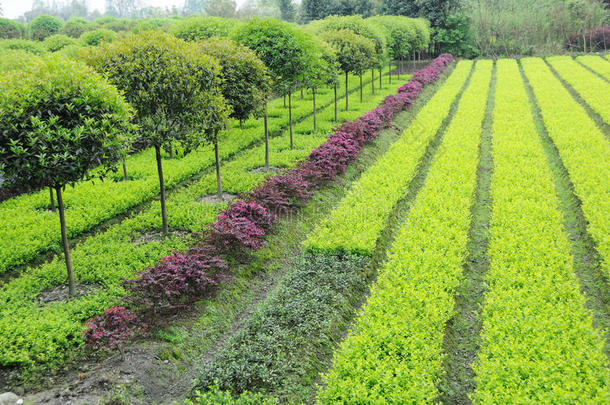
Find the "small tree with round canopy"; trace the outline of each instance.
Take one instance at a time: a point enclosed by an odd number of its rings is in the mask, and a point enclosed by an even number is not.
[[[210,141],[222,126],[227,116],[226,105],[220,91],[220,66],[214,58],[201,52],[199,47],[161,32],[146,31],[139,34],[131,34],[118,41],[85,51],[82,57],[98,70],[105,73],[113,84],[125,93],[127,99],[136,109],[136,122],[139,126],[141,137],[154,147],[160,186],[160,196],[163,234],[168,235],[168,228],[161,150],[172,144],[178,144],[186,154],[204,143]]]
[[[363,97],[362,74],[366,68],[372,68],[372,85],[374,94],[374,69],[382,66],[385,62],[387,51],[386,37],[382,30],[376,25],[364,19],[358,15],[353,15],[349,16],[329,16],[322,20],[317,24],[312,24],[310,29],[316,29],[320,32],[332,30],[341,30],[345,29],[350,30],[359,35],[372,41],[374,45],[374,54],[370,61],[370,65],[365,67],[359,72],[360,76],[360,95],[361,103]]]
[[[346,106],[345,111],[349,110],[349,72],[361,73],[371,65],[374,57],[375,49],[373,42],[347,29],[341,30],[331,30],[321,33],[320,38],[329,44],[334,49],[339,67],[345,73],[345,92]]]
[[[271,82],[265,65],[252,50],[240,44],[228,39],[220,39],[214,38],[200,43],[199,44],[201,51],[216,58],[220,63],[223,80],[221,85],[222,95],[231,108],[230,117],[239,121],[242,128],[242,122],[251,116],[262,113],[262,107],[268,95]],[[220,200],[223,196],[218,151],[218,136],[213,139],[215,147],[217,182],[217,195]]]
[[[80,180],[104,176],[121,159],[121,151],[132,128],[130,122],[132,110],[119,92],[102,77],[83,64],[56,56],[47,56],[20,70],[12,70],[4,74],[0,82],[0,126],[3,130],[0,135],[0,170],[6,177],[9,183],[26,189],[53,188],[57,197],[62,242],[68,276],[69,294],[74,296],[75,286],[67,232],[62,190],[68,185],[72,185]]]
[[[336,56],[334,50],[330,45],[319,38],[311,36],[308,40],[311,44],[307,47],[312,50],[312,55],[309,59],[308,67],[303,76],[303,85],[312,89],[313,113],[313,132],[317,132],[317,110],[316,101],[317,87],[323,85],[334,85],[335,95],[335,121],[337,121],[337,73],[338,69]]]
[[[193,41],[215,37],[222,38],[228,38],[239,26],[243,24],[241,21],[229,18],[210,16],[193,16],[176,22],[170,29],[170,33],[181,39],[188,41]]]
[[[301,32],[291,25],[275,19],[264,19],[254,18],[238,29],[234,36],[235,40],[255,51],[268,69],[274,81],[273,90],[279,94],[288,93],[289,107],[290,148],[293,148],[291,95],[293,87],[294,89],[307,65],[307,58],[310,53],[306,48]],[[266,155],[268,157],[268,132],[266,128],[265,133]],[[265,121],[267,121],[266,106],[265,102]],[[268,158],[264,166],[268,168]]]

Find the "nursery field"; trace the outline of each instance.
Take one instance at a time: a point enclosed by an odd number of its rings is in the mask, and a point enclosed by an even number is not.
[[[90,341],[107,339],[122,351],[136,335],[163,341],[164,358],[175,378],[185,378],[187,403],[347,403],[360,404],[409,403],[610,403],[610,59],[598,55],[462,60],[443,54],[415,73],[390,79],[388,66],[370,76],[350,76],[347,83],[292,94],[290,117],[281,97],[268,103],[271,172],[265,171],[264,121],[259,117],[232,123],[222,138],[219,156],[225,202],[213,198],[218,187],[213,144],[171,158],[164,152],[170,235],[163,238],[153,150],[147,148],[126,158],[130,179],[124,182],[122,174],[99,183],[82,182],[64,192],[78,291],[75,297],[65,300],[65,271],[55,213],[48,210],[48,189],[0,202],[2,247],[0,254],[0,368],[43,373],[91,354]],[[197,300],[198,321],[171,325],[177,313],[188,314]],[[156,320],[171,313],[170,327],[129,322],[138,317]],[[205,342],[186,363],[184,342]],[[263,287],[254,285],[257,271],[274,273]],[[238,311],[250,288],[255,298]],[[173,293],[198,283],[206,288]],[[346,90],[349,94],[350,110],[344,108]]]

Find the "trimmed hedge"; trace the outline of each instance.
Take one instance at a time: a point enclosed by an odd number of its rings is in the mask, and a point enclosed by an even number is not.
[[[20,23],[16,21],[10,19],[4,18],[0,18],[0,39],[17,39],[22,38],[25,34],[25,27]]]
[[[42,14],[33,19],[28,25],[27,28],[28,37],[33,40],[42,41],[47,37],[51,35],[56,34],[61,30],[64,24],[62,20],[56,17],[44,14]]]

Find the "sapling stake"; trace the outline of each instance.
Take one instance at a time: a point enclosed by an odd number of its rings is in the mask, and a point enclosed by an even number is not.
[[[161,152],[161,148],[159,145],[155,145],[155,149],[158,175],[160,186],[160,200],[162,216],[162,231],[165,236],[169,235],[168,234],[168,223],[166,207],[166,198],[164,182],[163,173]]]

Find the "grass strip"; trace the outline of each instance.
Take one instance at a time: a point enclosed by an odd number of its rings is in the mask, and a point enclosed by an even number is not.
[[[472,397],[473,402],[488,403],[606,403],[610,398],[610,375],[603,349],[604,341],[600,333],[591,326],[591,313],[586,310],[573,268],[569,242],[564,229],[555,188],[542,146],[537,137],[529,103],[516,60],[499,60],[497,64],[498,84],[496,92],[493,132],[493,151],[494,171],[491,185],[493,205],[489,251],[491,264],[487,277],[489,288],[483,309],[482,348],[475,365],[477,388]]]
[[[610,93],[610,84],[585,68],[569,56],[555,56],[551,57],[547,57],[546,60],[562,79],[566,81],[586,103],[594,111],[598,114],[606,124],[610,124],[610,103],[608,100]]]
[[[453,292],[459,281],[467,251],[468,231],[470,223],[470,210],[475,191],[478,150],[492,72],[492,61],[477,61],[470,84],[463,94],[457,111],[447,130],[423,187],[410,210],[409,217],[397,234],[388,260],[371,290],[371,294],[349,335],[335,353],[332,369],[323,378],[325,385],[317,399],[322,403],[388,403],[433,402],[438,396],[436,384],[442,373],[442,346],[445,324],[453,313]]]
[[[164,239],[158,236],[161,223],[158,207],[153,203],[144,210],[103,232],[90,237],[73,250],[73,260],[77,279],[81,286],[88,286],[94,291],[68,302],[64,301],[42,303],[37,300],[41,292],[65,283],[65,271],[63,261],[57,258],[39,267],[26,269],[19,277],[0,287],[0,365],[8,366],[59,363],[66,352],[82,345],[81,333],[83,328],[82,322],[94,315],[103,312],[109,305],[118,301],[125,294],[120,285],[121,278],[131,278],[137,271],[155,263],[171,251],[185,248],[190,242],[179,235]],[[196,231],[215,220],[216,216],[227,203],[208,203],[199,201],[206,183],[195,182],[171,195],[168,200],[169,223],[172,230]],[[385,96],[396,91],[400,83],[396,83],[391,87],[385,84],[382,92],[376,92],[376,97],[367,97],[364,103],[353,103],[353,111],[339,113],[341,119],[358,116],[376,107]],[[296,156],[288,150],[287,137],[278,137],[271,140],[272,153],[270,164],[280,166],[294,165]],[[297,133],[295,137],[295,149],[305,157],[324,138],[316,136],[317,142],[312,142],[312,135],[301,135]],[[243,171],[231,173],[225,170],[224,174],[229,177],[247,176]]]
[[[597,55],[583,55],[576,57],[576,60],[591,70],[607,80],[610,81],[610,63],[609,63],[601,57]]]
[[[124,214],[157,196],[159,191],[158,181],[153,150],[148,149],[126,158],[130,181],[122,182],[122,173],[118,173],[103,182],[80,182],[75,187],[66,189],[65,198],[69,237],[73,238],[97,227],[104,222]],[[0,216],[5,219],[0,224],[0,238],[4,243],[0,248],[0,274],[30,262],[42,253],[51,251],[57,253],[61,251],[57,213],[50,212],[48,189],[16,197],[0,203]],[[174,188],[214,165],[213,147],[209,145],[181,158],[168,159],[165,155],[164,168],[164,180],[168,189]],[[262,119],[246,120],[243,131],[236,122],[232,122],[229,136],[223,133],[220,145],[220,158],[224,161],[230,160],[238,153],[259,144],[264,137]],[[304,99],[294,97],[293,118],[296,123],[295,128],[313,128],[313,121],[305,119],[312,115],[312,95],[308,90]],[[276,99],[269,104],[270,130],[271,135],[281,134],[288,124],[287,112],[281,99]],[[327,109],[334,104],[334,93],[332,89],[322,88],[317,91],[317,101],[320,109]],[[359,89],[359,79],[353,75],[349,88],[353,93]],[[344,97],[344,90],[338,93]],[[348,112],[348,116],[353,116],[352,112]]]
[[[597,248],[604,262],[602,266],[606,275],[610,274],[610,218],[608,214],[610,210],[610,164],[610,145],[602,132],[579,104],[569,94],[541,58],[525,58],[521,61],[523,70],[535,96],[548,134],[554,143],[572,181],[575,193],[582,203],[582,209],[589,224],[587,229],[597,244]]]
[[[339,206],[319,226],[308,238],[305,244],[306,250],[321,252],[346,251],[372,256],[378,239],[384,228],[388,218],[396,204],[405,194],[428,145],[441,127],[452,105],[462,90],[472,70],[472,61],[460,61],[444,85],[422,109],[398,142],[372,167],[367,171],[353,187]]]

